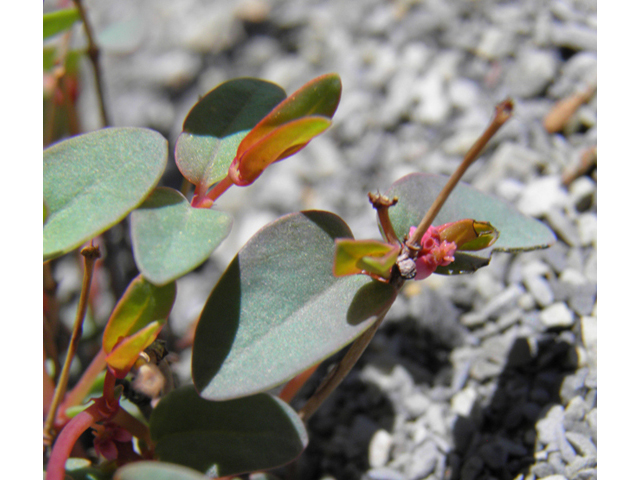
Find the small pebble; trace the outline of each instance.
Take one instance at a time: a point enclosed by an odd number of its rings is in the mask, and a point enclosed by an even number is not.
[[[380,429],[375,432],[369,445],[369,465],[375,469],[383,466],[388,462],[393,442],[392,436],[384,429]]]
[[[540,319],[545,326],[549,328],[567,328],[573,325],[574,321],[574,313],[569,309],[565,303],[561,302],[557,302],[543,309],[540,316]]]

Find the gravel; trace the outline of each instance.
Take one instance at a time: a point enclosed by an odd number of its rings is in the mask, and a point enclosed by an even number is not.
[[[515,117],[502,129],[464,179],[480,189],[502,197],[526,213],[547,222],[559,239],[548,251],[495,255],[490,265],[471,276],[429,279],[405,289],[358,366],[309,422],[310,445],[298,462],[299,479],[435,480],[514,479],[595,479],[597,474],[597,311],[596,307],[597,187],[595,172],[589,172],[566,187],[561,184],[562,173],[596,143],[596,98],[583,105],[561,133],[547,134],[541,123],[555,102],[596,82],[596,1],[527,0],[499,2],[294,0],[191,1],[145,0],[86,1],[89,14],[98,34],[120,23],[139,26],[115,37],[104,34],[103,68],[109,111],[115,125],[139,125],[158,129],[173,145],[187,111],[199,97],[226,79],[252,75],[279,83],[288,93],[319,74],[334,71],[342,76],[344,90],[333,128],[294,157],[273,167],[252,187],[229,192],[219,203],[235,216],[234,231],[203,269],[182,280],[170,323],[174,332],[185,332],[208,294],[199,280],[211,285],[238,249],[262,225],[291,210],[324,208],[343,216],[358,239],[378,236],[374,216],[365,196],[368,191],[385,190],[393,181],[412,170],[451,174],[467,149],[488,122],[495,104],[509,95],[516,101]],[[99,127],[94,98],[89,87],[81,92],[81,122],[86,131]],[[176,168],[170,168],[165,183],[176,186]],[[315,376],[301,394],[308,396],[319,380]],[[188,363],[188,352],[182,352],[177,367]],[[178,368],[182,382],[189,368]]]

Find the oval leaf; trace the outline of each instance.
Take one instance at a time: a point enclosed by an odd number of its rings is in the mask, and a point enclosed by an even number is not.
[[[328,118],[332,118],[339,104],[342,89],[340,77],[333,73],[320,76],[307,83],[284,100],[253,128],[242,141],[238,148],[237,155],[239,157],[249,150],[274,130],[288,122],[308,116],[320,116]]]
[[[213,477],[224,476],[277,467],[293,460],[303,451],[309,441],[303,424],[294,410],[281,400],[268,394],[259,394],[249,397],[222,402],[211,402],[200,397],[192,386],[185,386],[172,392],[162,399],[152,413],[150,420],[151,439],[155,442],[155,452],[160,460],[187,466]]]
[[[453,191],[434,221],[434,225],[440,225],[458,220],[470,218],[480,222],[489,222],[499,233],[499,238],[491,248],[464,255],[456,253],[456,260],[446,267],[439,267],[436,273],[462,273],[474,271],[480,266],[488,264],[491,250],[511,252],[533,250],[547,247],[555,242],[555,237],[551,230],[541,222],[521,213],[505,201],[481,192],[466,184],[458,184]],[[430,174],[414,173],[397,180],[385,194],[390,198],[397,196],[399,200],[395,206],[389,209],[389,216],[399,239],[408,234],[410,226],[417,226],[447,181],[448,177]]]
[[[195,470],[184,466],[164,462],[152,461],[140,461],[128,464],[118,469],[115,473],[113,479],[116,480],[209,480],[210,478]]]
[[[229,170],[229,176],[236,185],[246,186],[254,182],[270,164],[294,154],[308,144],[311,139],[325,131],[331,124],[330,120],[324,117],[311,116],[292,121],[272,131],[249,149],[241,156],[237,156],[232,163]]]
[[[244,396],[269,389],[286,381],[329,356],[358,337],[391,305],[397,293],[393,287],[364,275],[336,278],[332,270],[336,238],[353,238],[348,226],[337,216],[328,212],[308,211],[285,216],[263,228],[242,248],[221,278],[208,299],[197,326],[192,357],[192,374],[196,388],[205,398],[221,400]]]
[[[224,212],[201,208],[192,208],[186,198],[178,191],[165,187],[158,187],[142,205],[131,214],[131,235],[135,262],[142,275],[151,282],[160,286],[178,278],[199,266],[210,256],[213,251],[228,235],[231,229],[232,217]]]
[[[225,177],[239,145],[248,132],[278,104],[286,97],[285,91],[280,87],[272,83],[252,78],[240,78],[223,83],[204,96],[191,110],[187,116],[183,125],[183,130],[176,143],[175,152],[176,164],[183,175],[192,183],[205,190]]]
[[[80,19],[79,11],[75,8],[70,8],[68,9],[63,9],[48,13],[43,14],[43,39],[45,39],[70,28],[74,23]]]
[[[108,322],[103,335],[103,350],[108,354],[107,363],[118,372],[126,374],[136,360],[139,353],[152,343],[170,312],[176,296],[176,286],[173,282],[162,287],[157,287],[149,282],[139,275],[131,283],[116,306]]]
[[[147,197],[162,175],[167,159],[167,141],[158,133],[146,128],[108,128],[71,138],[44,150],[43,183],[43,196],[49,210],[49,215],[43,231],[44,260],[54,258],[74,249],[86,241],[103,232],[120,221]]]

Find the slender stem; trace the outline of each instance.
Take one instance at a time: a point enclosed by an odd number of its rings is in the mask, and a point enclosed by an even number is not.
[[[350,348],[337,366],[327,376],[322,383],[298,413],[299,417],[306,422],[317,410],[326,399],[344,379],[353,367],[371,341],[389,309],[391,304],[386,310],[382,312],[372,326],[354,341]]]
[[[507,99],[496,106],[496,113],[491,123],[481,136],[470,149],[465,156],[461,164],[449,179],[444,187],[423,218],[419,225],[411,237],[407,242],[409,252],[414,258],[419,252],[419,247],[420,241],[437,215],[447,199],[461,178],[468,168],[476,159],[488,142],[498,130],[511,116],[513,108],[513,103],[511,99]]]
[[[65,464],[70,455],[74,445],[82,433],[88,429],[92,424],[104,418],[100,412],[97,404],[94,404],[73,417],[60,433],[53,447],[52,452],[47,467],[47,471],[46,480],[64,480],[65,474]]]
[[[229,188],[234,184],[228,175],[215,185],[208,194],[206,194],[198,190],[198,187],[196,187],[196,192],[192,201],[192,206],[199,207],[209,207]]]
[[[84,28],[88,39],[88,54],[93,67],[96,85],[99,101],[100,111],[104,127],[110,125],[106,111],[100,64],[99,63],[100,51],[95,41],[92,29],[88,20],[88,17],[81,0],[73,0],[77,8],[83,23]]]
[[[96,355],[91,363],[84,372],[80,379],[73,388],[66,396],[59,408],[61,412],[59,416],[64,416],[64,412],[69,408],[80,404],[88,394],[96,378],[104,369],[106,365],[106,355],[103,349],[100,349],[99,353]]]
[[[55,393],[44,426],[43,436],[45,440],[51,439],[52,431],[52,427],[57,414],[58,407],[66,390],[71,362],[75,355],[82,332],[82,327],[88,304],[88,299],[94,265],[96,260],[100,257],[100,252],[98,247],[90,246],[82,249],[81,253],[84,258],[84,274],[81,293],[76,317],[64,364],[56,388]]]

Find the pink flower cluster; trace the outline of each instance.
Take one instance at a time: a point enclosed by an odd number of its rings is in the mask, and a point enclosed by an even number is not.
[[[454,256],[457,247],[455,242],[450,242],[445,240],[441,240],[439,227],[430,226],[421,240],[421,249],[418,255],[415,259],[416,267],[416,275],[415,280],[420,280],[432,275],[438,266],[445,266],[454,261]],[[416,227],[410,227],[409,237],[411,237],[416,229]]]

